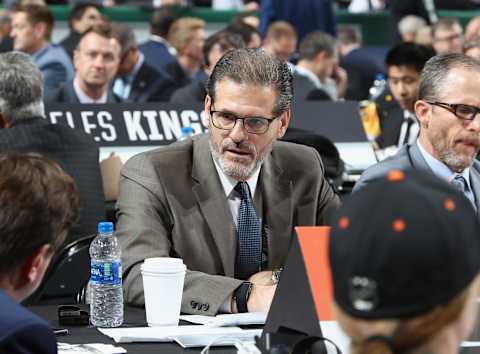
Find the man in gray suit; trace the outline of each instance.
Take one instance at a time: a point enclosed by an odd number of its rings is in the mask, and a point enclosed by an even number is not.
[[[14,9],[12,17],[12,30],[11,35],[13,38],[15,50],[24,52],[31,55],[35,63],[41,72],[44,80],[44,90],[47,95],[54,90],[58,88],[67,81],[73,79],[74,71],[72,63],[64,49],[60,46],[51,43],[50,39],[54,23],[54,19],[52,14],[46,6],[36,5],[31,4],[18,7]]]
[[[480,149],[480,118],[476,116],[480,111],[480,98],[477,91],[480,86],[480,62],[461,54],[447,54],[434,57],[427,62],[421,75],[418,97],[414,107],[416,116],[420,124],[420,131],[418,140],[401,148],[397,154],[369,168],[363,173],[354,190],[359,189],[393,169],[399,169],[403,170],[412,168],[432,173],[450,182],[456,187],[461,189],[477,210],[480,206],[480,163],[474,159]]]
[[[324,169],[318,153],[310,147],[275,141],[284,135],[291,117],[292,76],[287,64],[270,56],[260,49],[238,49],[229,52],[217,63],[208,82],[204,108],[210,132],[165,147],[135,156],[126,163],[121,173],[117,231],[122,250],[125,298],[126,302],[141,305],[144,301],[140,266],[146,257],[180,257],[188,267],[182,301],[182,312],[195,314],[214,315],[219,312],[268,311],[276,287],[274,270],[283,267],[296,225],[320,225],[325,223],[329,210],[338,206],[339,200],[324,178]]]

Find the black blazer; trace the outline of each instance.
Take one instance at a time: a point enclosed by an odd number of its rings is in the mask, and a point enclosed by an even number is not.
[[[96,232],[97,223],[105,218],[105,212],[103,188],[99,164],[99,151],[98,147],[91,137],[85,133],[60,124],[49,124],[44,118],[33,118],[29,119],[16,121],[10,128],[0,129],[0,152],[32,152],[41,153],[60,164],[69,175],[76,181],[80,194],[80,218],[77,224],[72,228],[71,237],[82,236]]]
[[[307,77],[303,75],[293,72],[293,84],[294,102],[301,102],[304,100],[332,100],[328,93],[321,89],[317,88],[313,82]]]
[[[377,108],[377,113],[379,117],[381,131],[381,135],[376,140],[376,141],[380,148],[385,148],[393,145],[397,145],[399,139],[401,127],[404,120],[404,111],[398,104],[389,91],[389,89],[375,101]]]
[[[76,94],[75,89],[74,91],[73,81],[67,82],[61,87],[53,92],[45,98],[45,103],[80,103],[79,99]],[[118,96],[110,89],[109,89],[107,97],[107,103],[119,103],[123,100]]]
[[[180,105],[191,102],[202,102],[205,100],[206,92],[206,87],[205,89],[206,82],[194,81],[187,85],[178,89],[173,93],[171,97],[170,102],[175,104]]]
[[[178,87],[170,77],[164,72],[160,72],[144,61],[133,81],[131,90],[127,102],[152,102],[169,101],[171,95]]]

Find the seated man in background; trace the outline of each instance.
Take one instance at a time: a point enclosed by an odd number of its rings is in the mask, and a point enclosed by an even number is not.
[[[463,37],[463,30],[461,25],[457,18],[442,18],[432,26],[432,44],[436,54],[458,53],[462,53],[464,40]]]
[[[187,17],[176,20],[169,29],[168,37],[168,41],[176,50],[176,60],[166,65],[165,70],[178,87],[182,87],[199,78],[204,77],[202,69],[202,51],[206,35],[205,30],[206,23],[199,18]]]
[[[93,27],[83,34],[74,55],[75,75],[74,79],[64,84],[62,87],[46,97],[46,102],[58,102],[92,104],[111,103],[122,102],[121,98],[114,94],[111,88],[111,83],[117,71],[120,60],[121,47],[118,41],[114,38],[112,29],[110,23],[102,23]]]
[[[36,5],[25,5],[14,8],[12,16],[12,28],[11,35],[14,41],[14,50],[24,52],[31,55],[35,63],[39,68],[43,76],[45,93],[48,94],[59,88],[66,82],[73,79],[74,73],[73,67],[70,59],[67,54],[61,46],[55,45],[50,42],[54,21],[53,15],[46,6]]]
[[[99,149],[91,136],[62,124],[49,124],[45,117],[43,102],[43,84],[41,74],[28,55],[18,52],[0,53],[0,152],[34,152],[43,154],[60,164],[74,179],[79,188],[81,196],[80,202],[81,206],[79,222],[73,226],[69,240],[96,232],[97,223],[105,217],[105,212],[103,191],[99,165]]]
[[[300,44],[299,51],[299,60],[293,72],[293,77],[295,100],[336,100],[345,94],[347,86],[347,75],[344,69],[338,67],[338,44],[335,38],[326,33],[318,32],[313,32],[305,36]]]
[[[283,21],[277,21],[270,24],[268,28],[266,36],[263,43],[263,48],[270,54],[275,56],[280,59],[288,62],[291,58],[292,54],[296,51],[297,43],[297,35],[295,30],[292,25],[287,22]]]
[[[388,91],[384,92],[378,99],[367,106],[363,118],[363,123],[368,137],[375,141],[376,147],[383,149],[390,148],[393,153],[401,146],[415,141],[418,135],[419,127],[414,110],[414,106],[419,88],[421,72],[425,64],[434,54],[431,49],[412,43],[403,43],[394,47],[387,53],[386,60],[388,80]]]
[[[480,104],[480,98],[477,92],[480,85],[480,64],[477,60],[461,54],[454,53],[433,57],[426,63],[421,75],[418,98],[414,106],[416,117],[420,124],[420,131],[418,139],[412,143],[403,146],[397,154],[367,169],[356,184],[354,191],[358,190],[374,180],[386,174],[392,169],[418,169],[437,176],[447,181],[463,192],[477,211],[480,206],[480,163],[475,159],[480,149],[480,119],[478,115]]]
[[[276,141],[284,135],[290,120],[292,95],[292,75],[286,63],[267,54],[264,50],[243,48],[228,52],[217,63],[208,81],[204,108],[210,132],[159,149],[137,155],[126,162],[122,170],[118,203],[117,233],[122,250],[125,302],[140,305],[144,303],[143,288],[140,267],[146,257],[181,257],[187,266],[181,311],[187,313],[213,315],[222,312],[268,311],[276,288],[273,276],[275,268],[283,267],[296,225],[324,225],[330,210],[338,206],[339,200],[324,177],[324,168],[315,149],[301,145]]]
[[[329,249],[329,256],[334,287],[334,312],[339,325],[352,340],[350,353],[459,353],[459,347],[472,331],[477,317],[477,303],[480,281],[480,228],[477,217],[466,199],[442,180],[419,171],[402,172],[393,170],[388,175],[378,179],[348,199],[333,220]]]
[[[77,46],[82,34],[86,32],[88,29],[102,21],[102,16],[100,12],[100,5],[97,3],[89,1],[83,1],[81,2],[77,2],[70,13],[68,23],[69,21],[70,32],[66,38],[65,38],[59,43],[64,49],[73,61],[74,50]]]
[[[121,59],[113,86],[113,92],[120,97],[126,102],[153,102],[168,101],[172,93],[177,87],[176,83],[163,71],[159,71],[146,62],[144,56],[138,48],[133,30],[127,25],[123,23],[112,23],[113,35],[117,40],[121,47]]]
[[[0,314],[0,353],[47,354],[57,354],[57,342],[49,324],[18,304],[32,293],[40,284],[54,252],[64,241],[78,214],[78,192],[73,179],[62,170],[60,166],[43,156],[36,154],[0,154]]]
[[[204,70],[208,79],[214,67],[220,58],[227,52],[233,49],[244,48],[245,44],[241,37],[238,35],[224,30],[216,33],[209,37],[206,41],[203,48],[204,64]],[[180,105],[194,101],[204,101],[206,94],[206,80],[191,81],[191,83],[175,91],[172,96],[170,102]]]

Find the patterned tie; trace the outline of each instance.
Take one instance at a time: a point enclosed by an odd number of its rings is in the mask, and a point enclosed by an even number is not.
[[[465,197],[469,199],[473,206],[476,211],[476,206],[473,197],[472,193],[469,193],[469,188],[467,182],[463,176],[459,174],[457,174],[451,182],[454,187],[465,195]]]
[[[257,217],[249,189],[248,183],[244,182],[239,182],[234,189],[240,194],[241,200],[239,208],[237,228],[238,246],[236,272],[236,277],[240,279],[246,279],[253,274],[260,270],[261,262],[262,243],[261,228],[261,220]]]

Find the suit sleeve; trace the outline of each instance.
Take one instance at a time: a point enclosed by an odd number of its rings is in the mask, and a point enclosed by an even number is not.
[[[122,170],[120,181],[120,191],[117,206],[117,233],[122,252],[123,275],[125,302],[130,304],[139,305],[144,305],[143,285],[140,267],[144,259],[154,257],[167,257],[176,256],[172,239],[173,217],[167,203],[164,189],[156,174],[151,162],[143,156],[138,156],[129,160]],[[242,281],[224,276],[208,274],[196,271],[187,270],[184,287],[181,311],[185,313],[208,315],[215,315],[223,304]]]
[[[0,341],[0,353],[11,353],[34,354],[57,354],[57,344],[55,336],[49,327],[44,324],[32,324],[30,325],[22,326],[21,330],[16,331],[4,340]]]
[[[62,86],[66,82],[68,78],[68,74],[67,70],[65,66],[59,62],[52,62],[42,68],[41,72],[44,79],[44,84],[45,92],[48,94],[52,92]]]

